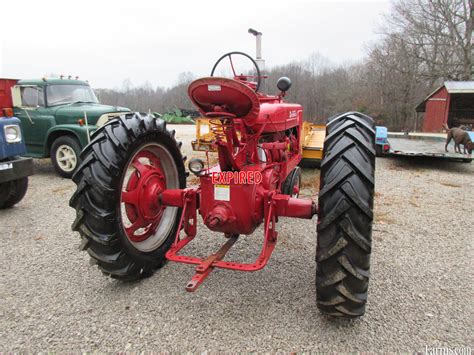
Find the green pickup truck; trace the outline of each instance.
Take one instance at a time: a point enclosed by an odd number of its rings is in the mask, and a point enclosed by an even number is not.
[[[58,174],[67,178],[71,177],[80,162],[79,153],[88,144],[91,134],[100,126],[106,123],[110,118],[131,110],[126,108],[104,105],[100,104],[90,85],[85,81],[69,79],[44,79],[35,80],[18,80],[11,90],[14,116],[21,120],[27,152],[27,156],[38,158],[51,157],[53,165]]]

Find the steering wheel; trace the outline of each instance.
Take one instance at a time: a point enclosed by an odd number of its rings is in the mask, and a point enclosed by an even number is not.
[[[229,52],[220,57],[214,65],[211,72],[211,77],[214,76],[214,73],[218,65],[224,58],[229,57],[230,64],[234,75],[234,79],[241,81],[247,81],[247,78],[257,78],[257,83],[255,88],[255,92],[258,92],[259,88],[261,84],[261,74],[258,65],[254,59],[250,56],[248,54],[241,52],[236,51],[232,52]],[[257,74],[256,76],[248,75],[238,75],[236,74],[232,60],[232,55],[240,55],[246,57],[251,61],[254,66],[256,70]]]

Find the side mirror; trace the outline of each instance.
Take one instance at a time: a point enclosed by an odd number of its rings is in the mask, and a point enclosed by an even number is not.
[[[288,77],[282,77],[278,80],[277,85],[277,87],[280,91],[285,92],[289,90],[292,84],[291,81]]]

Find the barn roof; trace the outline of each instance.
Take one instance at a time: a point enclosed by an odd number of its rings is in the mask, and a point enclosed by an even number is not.
[[[474,81],[445,81],[444,85],[449,93],[474,93]]]
[[[443,85],[436,89],[421,102],[415,107],[416,112],[424,112],[426,107],[426,102],[435,94],[444,87],[445,87],[449,94],[461,94],[474,93],[474,81],[446,81]]]

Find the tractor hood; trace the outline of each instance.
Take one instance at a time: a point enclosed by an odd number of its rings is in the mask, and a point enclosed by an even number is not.
[[[55,107],[55,116],[57,124],[64,124],[77,123],[79,119],[84,119],[84,113],[86,113],[87,117],[88,124],[95,125],[101,116],[105,114],[127,112],[131,112],[128,108],[113,106],[91,103],[75,103],[73,104],[68,104]]]

